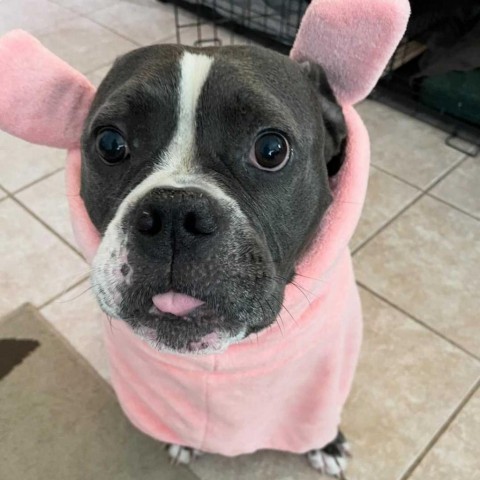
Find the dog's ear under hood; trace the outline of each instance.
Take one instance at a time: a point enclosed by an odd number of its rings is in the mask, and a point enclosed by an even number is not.
[[[338,104],[332,89],[328,82],[326,75],[322,67],[309,61],[303,61],[300,65],[305,74],[313,85],[318,94],[318,100],[321,106],[324,121],[327,134],[325,138],[324,151],[325,158],[328,158],[327,166],[328,176],[334,176],[340,169],[344,159],[344,148],[347,133],[342,110]]]
[[[72,149],[79,145],[82,128],[95,93],[95,87],[81,74],[41,45],[41,43],[29,34],[21,30],[13,30],[0,39],[0,129],[32,143],[61,148]]]

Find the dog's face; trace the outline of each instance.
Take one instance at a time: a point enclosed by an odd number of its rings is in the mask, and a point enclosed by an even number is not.
[[[319,66],[297,64],[282,55],[257,47],[232,47],[201,49],[164,45],[139,49],[118,60],[98,90],[82,136],[82,163],[81,194],[91,219],[103,237],[93,264],[92,283],[100,305],[107,314],[124,320],[139,334],[157,348],[180,352],[215,352],[273,324],[280,310],[286,285],[293,279],[297,262],[308,247],[331,200],[328,177],[340,167],[345,133],[344,119]]]

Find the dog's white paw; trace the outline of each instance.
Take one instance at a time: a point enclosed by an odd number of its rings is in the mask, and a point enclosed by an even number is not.
[[[345,473],[348,464],[348,460],[351,455],[350,448],[343,435],[340,432],[335,440],[322,449],[318,449],[312,450],[307,453],[307,457],[310,464],[313,468],[325,475],[328,475],[342,480],[346,480]]]
[[[203,452],[192,448],[174,444],[168,444],[166,447],[171,460],[171,463],[176,464],[188,464],[203,454]]]

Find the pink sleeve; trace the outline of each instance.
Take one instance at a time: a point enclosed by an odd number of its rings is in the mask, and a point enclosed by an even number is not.
[[[82,127],[95,93],[95,89],[85,77],[45,48],[32,35],[20,30],[13,30],[0,39],[0,129],[8,132],[29,142],[62,148],[71,148],[79,144]]]

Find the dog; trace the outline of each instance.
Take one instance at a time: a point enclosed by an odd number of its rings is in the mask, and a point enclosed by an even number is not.
[[[369,136],[354,107],[372,91],[405,31],[410,9],[407,0],[331,0],[313,0],[305,13],[288,58],[257,48],[198,49],[169,46],[143,48],[118,60],[97,93],[86,77],[56,56],[25,31],[15,30],[0,38],[0,129],[29,142],[67,150],[66,189],[73,231],[80,250],[93,269],[92,280],[99,303],[110,318],[102,322],[112,384],[124,413],[139,430],[169,445],[169,454],[186,464],[201,451],[233,456],[267,448],[305,454],[316,469],[342,477],[349,448],[338,428],[359,355],[362,333],[362,314],[348,244],[360,216],[368,181]]]
[[[294,281],[296,265],[310,248],[332,199],[328,181],[342,169],[347,133],[344,117],[321,66],[310,62],[298,63],[274,51],[255,46],[235,46],[198,48],[175,45],[157,45],[138,49],[118,59],[100,86],[85,123],[81,141],[81,195],[89,216],[103,238],[92,267],[92,286],[99,304],[107,315],[124,321],[154,349],[185,355],[217,353],[272,326],[278,319],[287,285]],[[346,467],[350,447],[340,430],[333,442],[306,453],[311,465],[323,473],[340,476]],[[169,445],[170,456],[186,464],[201,453],[187,446]]]

